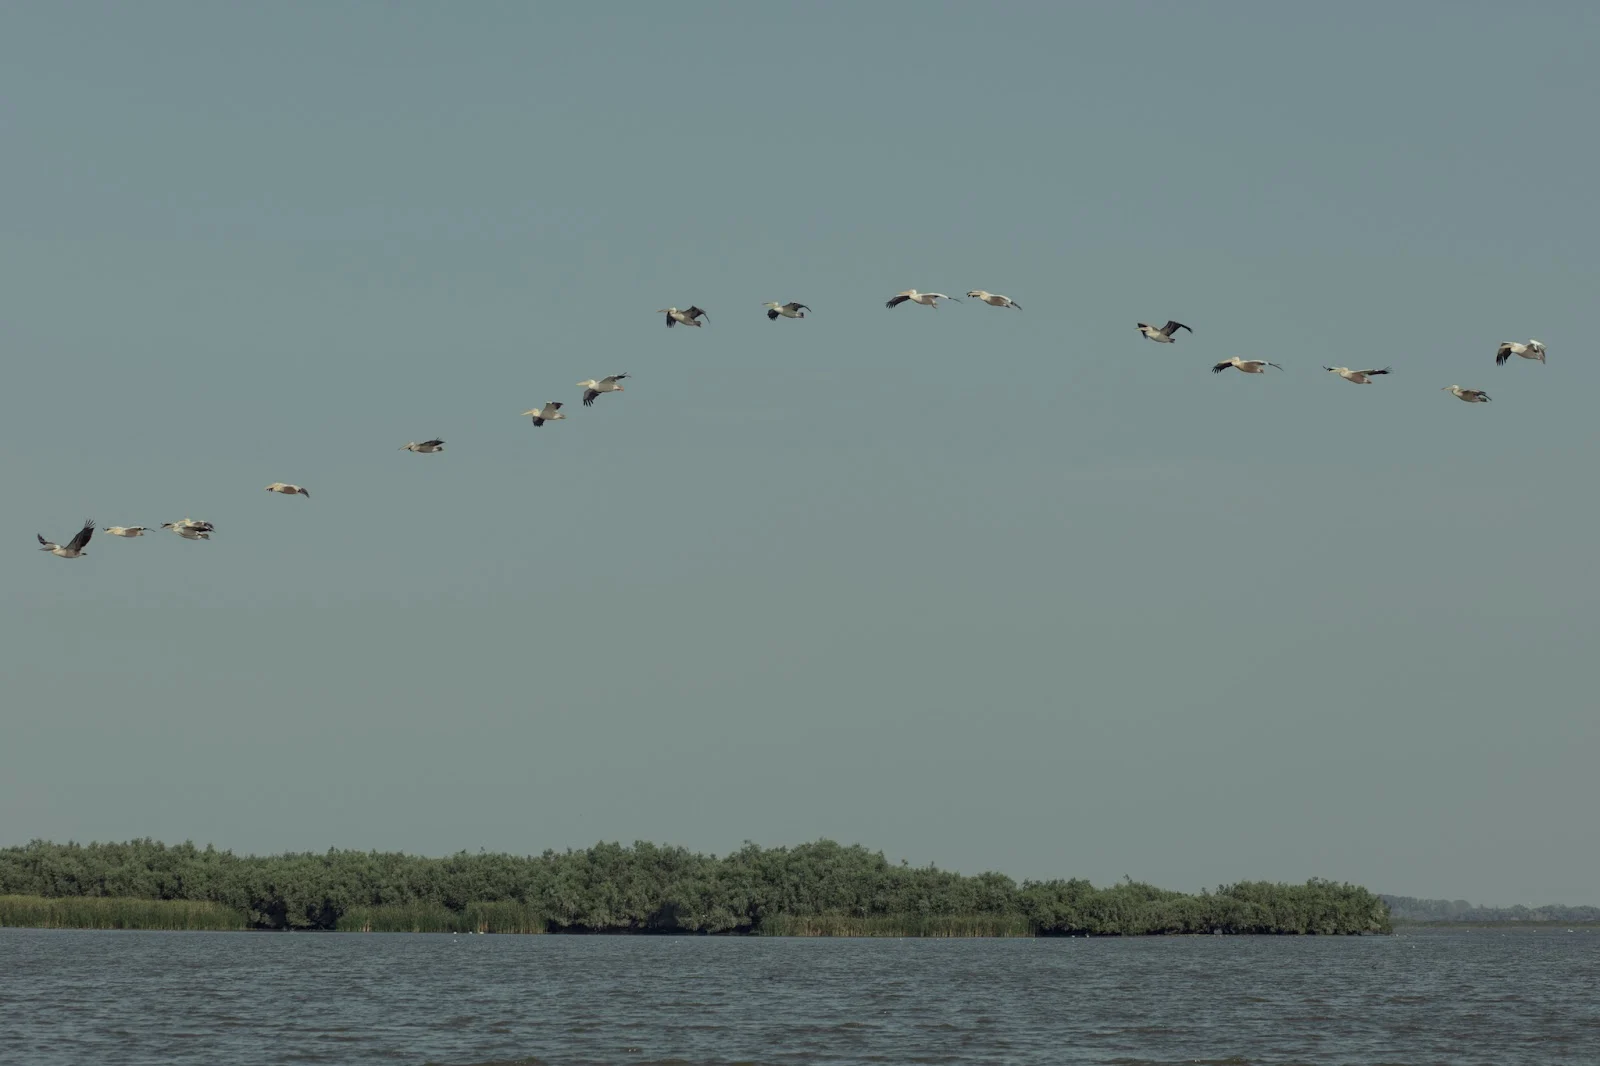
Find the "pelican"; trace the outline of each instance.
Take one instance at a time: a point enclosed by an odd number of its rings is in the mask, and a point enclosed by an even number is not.
[[[83,527],[65,545],[61,545],[45,540],[41,535],[35,534],[42,549],[60,558],[73,559],[81,557],[95,530],[94,520],[85,520]]]
[[[178,527],[209,533],[215,531],[215,527],[212,523],[204,521],[196,521],[187,517],[180,522],[172,524]]]
[[[1545,346],[1538,340],[1530,339],[1527,343],[1509,342],[1501,342],[1497,350],[1496,357],[1496,365],[1504,365],[1508,360],[1510,356],[1514,355],[1527,359],[1536,359],[1542,363],[1545,363]]]
[[[1013,301],[1008,297],[1003,295],[990,293],[982,290],[971,290],[965,294],[970,298],[976,299],[993,306],[1005,308],[1007,307],[1021,310],[1021,306]]]
[[[1485,392],[1481,390],[1465,389],[1455,384],[1442,388],[1442,391],[1451,391],[1456,397],[1465,402],[1472,403],[1480,403],[1491,402],[1492,398]]]
[[[428,454],[440,452],[445,442],[439,438],[422,442],[410,442],[399,449],[421,454]]]
[[[767,316],[769,320],[775,320],[780,316],[788,318],[805,318],[804,312],[811,310],[808,306],[797,302],[792,302],[781,304],[774,302],[768,302],[762,305],[767,308]]]
[[[1219,373],[1231,367],[1250,374],[1262,374],[1268,365],[1282,370],[1281,366],[1273,362],[1262,360],[1244,360],[1237,357],[1233,357],[1229,360],[1213,365],[1212,373]]]
[[[304,487],[292,484],[280,482],[275,482],[267,486],[264,490],[287,495],[299,494],[309,498],[309,492]]]
[[[939,300],[953,300],[954,298],[938,293],[924,293],[912,289],[898,293],[892,298],[886,302],[886,306],[891,309],[908,300],[937,310]]]
[[[576,385],[585,390],[582,396],[583,406],[592,406],[599,395],[603,393],[625,391],[619,381],[628,377],[628,374],[614,374],[601,379],[592,379],[580,382]]]
[[[1376,376],[1389,374],[1393,368],[1354,370],[1344,367],[1330,367],[1324,366],[1325,370],[1337,374],[1347,381],[1359,384],[1371,383],[1369,379]]]
[[[1179,329],[1188,330],[1192,334],[1193,330],[1188,326],[1174,320],[1169,320],[1162,326],[1158,328],[1146,323],[1137,323],[1137,329],[1150,340],[1159,343],[1175,343],[1175,331]]]
[[[142,527],[136,526],[132,527],[112,526],[104,529],[100,532],[110,535],[126,538],[140,537],[147,531],[147,527]]]
[[[542,407],[523,412],[523,416],[530,417],[534,426],[539,427],[548,421],[565,419],[565,415],[560,413],[563,403],[555,401],[551,401]]]
[[[657,313],[666,315],[666,324],[669,329],[676,324],[699,327],[703,324],[699,319],[703,317],[708,318],[705,311],[697,306],[692,305],[685,310],[680,310],[675,307],[659,309]]]
[[[193,539],[210,540],[211,531],[192,525],[186,525],[187,519],[183,522],[175,523],[163,523],[161,528],[170,530],[184,539]]]

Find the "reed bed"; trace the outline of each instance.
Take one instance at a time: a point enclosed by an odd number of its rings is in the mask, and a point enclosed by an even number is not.
[[[0,899],[0,926],[47,928],[149,930],[242,930],[250,927],[243,912],[213,902],[178,900],[156,900],[104,897],[74,897],[54,898],[4,894]]]
[[[885,915],[864,917],[832,914],[809,916],[777,915],[766,918],[759,927],[759,935],[787,937],[1028,937],[1036,935],[1032,923],[1023,916],[979,915],[917,916],[913,915]]]
[[[516,901],[471,902],[459,911],[438,904],[423,902],[351,907],[341,915],[336,930],[349,932],[488,933],[537,934],[546,932],[546,919],[542,912]]]

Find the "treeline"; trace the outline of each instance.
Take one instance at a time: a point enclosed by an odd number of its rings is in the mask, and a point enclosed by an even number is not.
[[[489,931],[848,935],[944,935],[1347,934],[1390,931],[1389,914],[1380,897],[1358,886],[1321,880],[1298,884],[1243,882],[1190,896],[1129,880],[1101,889],[1082,879],[1017,882],[996,872],[970,876],[888,862],[880,852],[824,841],[793,847],[764,848],[751,844],[720,858],[671,847],[610,844],[527,857],[484,853],[431,858],[351,850],[250,857],[188,843],[171,847],[148,839],[124,843],[60,844],[40,841],[0,850],[0,896],[197,901],[237,911],[246,926],[261,929],[438,929],[472,924]]]
[[[1393,920],[1409,922],[1600,922],[1600,907],[1558,905],[1497,907],[1475,906],[1464,900],[1423,899],[1403,896],[1381,895],[1381,899],[1389,907]]]

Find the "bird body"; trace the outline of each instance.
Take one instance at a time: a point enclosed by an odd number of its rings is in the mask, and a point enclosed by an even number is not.
[[[1325,370],[1339,375],[1345,380],[1359,384],[1371,383],[1370,377],[1389,374],[1393,368],[1354,370],[1344,367],[1324,367]]]
[[[163,523],[161,528],[170,530],[184,539],[194,539],[209,540],[211,534],[214,530],[214,526],[208,522],[197,522],[187,517],[181,521],[173,523]]]
[[[585,390],[582,396],[582,402],[584,406],[592,406],[596,398],[602,393],[625,391],[623,386],[617,382],[630,376],[626,374],[616,374],[600,379],[591,379],[577,383],[577,386]]]
[[[1282,367],[1275,363],[1263,360],[1245,360],[1238,357],[1233,357],[1228,360],[1214,365],[1212,369],[1212,373],[1219,373],[1229,368],[1235,368],[1245,373],[1254,374],[1263,373],[1265,368],[1269,366],[1282,370]]]
[[[542,407],[523,412],[523,416],[530,417],[534,426],[539,427],[549,421],[565,419],[566,415],[560,413],[563,403],[555,401],[551,401]]]
[[[805,312],[812,310],[805,305],[795,302],[780,304],[776,302],[768,302],[762,305],[768,309],[766,315],[769,320],[775,320],[780,317],[802,319],[806,317]]]
[[[677,324],[699,327],[703,324],[699,319],[703,317],[708,319],[706,312],[697,306],[692,305],[688,308],[683,310],[673,307],[661,309],[657,312],[666,316],[666,326],[670,328]]]
[[[1470,403],[1482,403],[1491,402],[1492,398],[1483,390],[1465,389],[1455,384],[1444,388],[1440,391],[1450,391],[1460,400]]]
[[[1194,333],[1190,327],[1174,320],[1169,320],[1162,326],[1158,328],[1152,325],[1144,323],[1137,323],[1137,329],[1149,340],[1159,343],[1175,343],[1175,330],[1182,329]]]
[[[265,487],[267,491],[288,495],[299,494],[309,498],[309,492],[304,487],[292,484],[279,482],[275,482]]]
[[[1503,366],[1512,355],[1527,359],[1545,362],[1545,346],[1537,340],[1531,339],[1527,343],[1513,342],[1501,342],[1496,352],[1496,363]]]
[[[147,531],[147,527],[140,527],[136,526],[132,527],[112,526],[100,531],[106,534],[126,538],[140,537]]]
[[[81,557],[85,554],[84,549],[94,533],[95,528],[94,521],[91,519],[86,521],[80,530],[64,545],[45,540],[41,535],[35,534],[42,550],[50,552],[54,556],[67,559],[73,559]]]
[[[982,290],[971,290],[966,293],[967,296],[993,306],[1021,310],[1021,306],[1004,295],[990,293]]]
[[[410,442],[398,450],[405,450],[421,454],[430,454],[442,451],[445,441],[438,439],[421,442]]]
[[[944,294],[934,293],[925,293],[912,289],[900,292],[886,302],[886,307],[893,308],[904,302],[910,301],[925,306],[931,307],[937,310],[939,300],[952,300],[953,298]]]

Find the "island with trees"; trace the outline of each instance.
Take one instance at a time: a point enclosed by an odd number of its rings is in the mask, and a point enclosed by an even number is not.
[[[970,875],[889,862],[881,852],[824,841],[789,847],[745,846],[721,857],[640,842],[628,847],[612,843],[534,856],[466,852],[439,858],[350,850],[253,856],[186,843],[172,846],[147,839],[122,843],[60,844],[42,841],[0,850],[0,925],[91,928],[889,936],[1120,936],[1176,934],[1355,934],[1391,932],[1389,910],[1380,897],[1359,886],[1315,878],[1302,884],[1242,882],[1190,895],[1133,881],[1097,888],[1084,879],[1021,881],[993,872]]]

